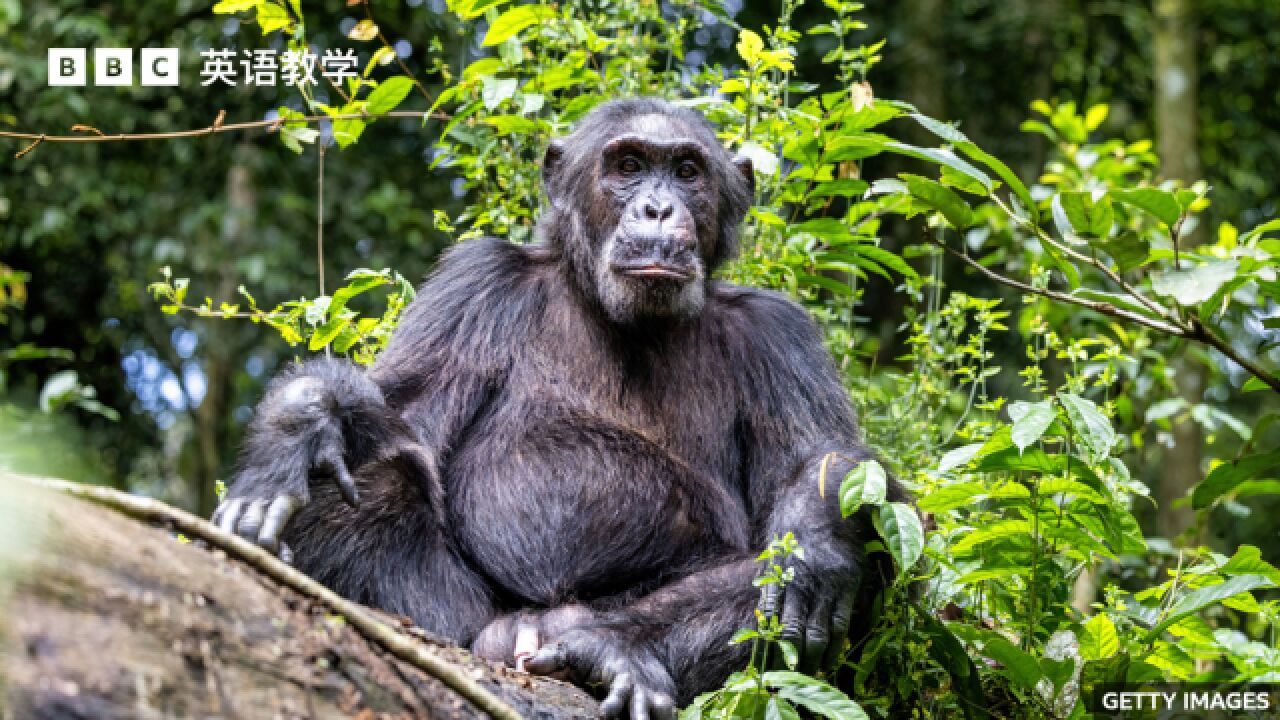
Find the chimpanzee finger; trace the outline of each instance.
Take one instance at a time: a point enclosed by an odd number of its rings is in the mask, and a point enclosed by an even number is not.
[[[568,653],[564,643],[554,643],[556,644],[541,647],[536,654],[526,660],[524,667],[526,671],[533,674],[546,675],[568,669]]]
[[[601,714],[607,718],[621,718],[626,717],[629,702],[633,694],[633,685],[630,673],[623,672],[614,678],[607,696],[600,706]]]
[[[780,587],[776,584],[765,585],[758,607],[761,613],[766,617],[771,617],[776,614],[781,593]]]
[[[806,624],[804,648],[800,667],[800,671],[811,674],[817,670],[830,642],[831,598],[825,593],[821,593],[813,604]]]
[[[650,694],[642,687],[634,687],[632,692],[630,720],[650,720]]]
[[[788,588],[783,598],[782,605],[781,624],[782,628],[781,639],[787,640],[793,643],[798,651],[802,649],[803,636],[806,619],[808,615],[807,609],[809,604],[807,596],[794,588]]]
[[[279,553],[279,536],[290,519],[302,504],[294,495],[282,495],[275,498],[267,508],[264,521],[257,539],[258,544],[272,553]]]
[[[225,502],[220,509],[222,513],[217,523],[219,528],[223,531],[230,534],[235,534],[236,527],[245,502],[244,498],[235,498]]]
[[[347,504],[354,508],[359,506],[359,493],[355,482],[350,474],[340,453],[334,446],[330,445],[320,451],[315,460],[313,468],[316,472],[326,476],[334,481]]]
[[[852,616],[857,596],[857,588],[851,588],[842,592],[836,603],[832,616],[831,627],[831,637],[827,652],[823,662],[824,667],[833,668],[838,665],[845,651],[845,646],[848,639]]]
[[[673,698],[665,693],[655,692],[650,694],[650,707],[652,720],[674,720],[674,712],[675,706]]]
[[[237,534],[248,541],[256,543],[257,537],[263,523],[265,516],[267,501],[262,498],[250,501],[237,526]]]

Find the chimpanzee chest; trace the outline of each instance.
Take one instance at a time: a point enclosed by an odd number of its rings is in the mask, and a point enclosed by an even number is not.
[[[642,592],[674,577],[702,559],[746,547],[746,510],[733,472],[739,464],[732,405],[723,397],[702,397],[673,388],[639,402],[630,402],[625,387],[596,378],[561,378],[548,386],[545,375],[536,383],[512,382],[514,388],[541,387],[540,393],[510,391],[497,399],[470,432],[449,465],[451,516],[459,519],[459,539],[483,572],[522,602],[548,605]]]

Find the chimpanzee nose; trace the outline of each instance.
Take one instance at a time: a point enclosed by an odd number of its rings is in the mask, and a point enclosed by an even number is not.
[[[664,221],[670,218],[674,211],[674,204],[668,201],[653,198],[649,198],[643,202],[642,209],[645,218],[651,220]]]

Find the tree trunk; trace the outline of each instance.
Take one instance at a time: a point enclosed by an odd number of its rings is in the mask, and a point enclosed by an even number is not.
[[[597,715],[596,702],[573,686],[508,670],[474,659],[468,652],[407,629],[394,617],[380,629],[457,674],[424,671],[424,662],[409,662],[385,639],[367,630],[368,621],[387,617],[366,609],[340,616],[321,594],[312,596],[269,578],[250,552],[216,550],[133,519],[115,509],[0,474],[0,718],[360,718],[458,718],[489,717],[459,687],[471,682],[524,718],[585,718]],[[176,524],[190,533],[208,524],[181,513]],[[129,498],[168,513],[181,512],[155,502]]]
[[[1201,178],[1197,141],[1197,95],[1196,24],[1191,0],[1156,0],[1154,7],[1154,46],[1155,124],[1163,174],[1167,177],[1189,183]],[[1202,479],[1201,467],[1203,438],[1199,425],[1188,416],[1174,427],[1174,446],[1166,452],[1156,492],[1158,504],[1158,531],[1165,537],[1174,539],[1191,529],[1195,521],[1194,512],[1185,502],[1188,491]],[[1180,394],[1190,405],[1200,402],[1203,392],[1203,369],[1192,359],[1183,356],[1173,363],[1176,383]],[[1184,238],[1184,245],[1193,243],[1193,238]]]

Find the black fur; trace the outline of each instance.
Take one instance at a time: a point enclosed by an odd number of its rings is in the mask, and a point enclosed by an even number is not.
[[[737,628],[754,626],[756,555],[774,536],[793,531],[806,551],[787,594],[789,633],[820,648],[837,592],[852,593],[862,578],[861,546],[871,529],[866,518],[841,521],[835,491],[851,460],[867,458],[851,408],[815,327],[801,307],[777,293],[722,284],[709,275],[736,252],[738,226],[751,200],[750,170],[731,160],[702,116],[655,99],[607,103],[549,151],[545,171],[550,206],[543,215],[540,244],[520,247],[493,238],[472,241],[450,250],[424,284],[386,351],[368,373],[342,361],[314,361],[284,374],[269,390],[249,433],[231,499],[265,502],[285,492],[302,500],[283,537],[299,567],[346,596],[409,616],[429,630],[468,645],[493,621],[477,651],[509,656],[514,613],[565,608],[541,639],[567,643],[572,678],[624,668],[652,691],[686,702],[745,664],[748,646],[727,644]],[[690,283],[620,279],[622,290],[601,280],[635,231],[628,182],[610,180],[600,160],[601,147],[625,132],[662,140],[675,135],[698,144],[705,163],[696,182],[644,175],[645,191],[689,211],[697,262],[667,247],[665,257],[698,269]],[[316,477],[315,458],[335,439],[361,490],[358,508],[348,507],[332,483]],[[832,465],[824,498],[818,491],[818,463],[830,451],[846,457]],[[879,584],[863,583],[863,598]]]

